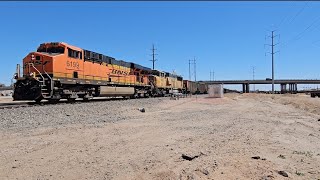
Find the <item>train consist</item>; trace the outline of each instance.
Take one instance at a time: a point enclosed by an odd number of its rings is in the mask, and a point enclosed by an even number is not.
[[[94,97],[103,96],[120,96],[133,98],[142,97],[146,97],[163,96],[173,91],[195,93],[205,92],[205,87],[200,85],[198,90],[192,81],[183,81],[183,77],[170,73],[151,69],[132,62],[128,62],[121,60],[116,60],[115,58],[91,51],[72,46],[62,42],[41,43],[36,52],[29,53],[23,60],[23,76],[20,75],[20,67],[15,75],[16,82],[14,86],[13,100],[34,100],[38,102],[44,99],[55,102],[65,98],[69,101],[73,101],[77,98],[81,98],[88,100]]]

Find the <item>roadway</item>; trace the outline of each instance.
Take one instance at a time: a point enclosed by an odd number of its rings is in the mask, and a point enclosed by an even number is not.
[[[207,84],[248,84],[272,84],[272,80],[221,80],[217,81],[200,81],[198,82],[203,82]],[[274,80],[274,83],[277,84],[320,84],[320,80],[318,79],[277,79],[279,80]]]
[[[320,84],[320,80],[318,79],[276,79],[278,80],[274,80],[274,84],[280,84],[280,88],[282,93],[284,93],[288,92],[293,93],[297,92],[297,85],[300,84]],[[198,81],[208,84],[226,84],[231,85],[242,84],[243,88],[243,92],[247,92],[246,93],[250,92],[250,84],[272,84],[272,80],[270,78],[270,80],[265,79],[263,80],[229,80],[209,81]],[[287,85],[289,85],[288,89],[287,86]]]

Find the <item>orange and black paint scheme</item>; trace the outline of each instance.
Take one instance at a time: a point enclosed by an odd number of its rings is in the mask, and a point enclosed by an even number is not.
[[[125,94],[134,97],[146,97],[163,95],[171,89],[176,89],[181,91],[183,86],[182,77],[158,71],[130,62],[120,60],[91,51],[83,49],[61,42],[42,43],[37,49],[37,51],[29,53],[23,60],[23,77],[16,76],[16,80],[13,96],[13,100],[30,100],[41,101],[43,98],[51,101],[58,101],[61,99],[75,100],[77,98],[89,99],[96,96],[100,96],[100,90],[104,87],[118,87],[134,89],[131,94]]]

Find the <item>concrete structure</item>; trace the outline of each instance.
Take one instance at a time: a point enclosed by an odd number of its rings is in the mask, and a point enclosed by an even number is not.
[[[281,93],[295,93],[298,91],[297,86],[299,84],[320,84],[320,80],[304,79],[283,79],[281,80],[274,80],[274,84],[279,84],[280,86]],[[272,84],[272,80],[270,79],[266,80],[230,80],[210,81],[199,81],[208,84],[225,84],[232,85],[241,84],[244,93],[249,93],[250,91],[250,84]],[[288,88],[287,90],[287,85],[289,85]]]

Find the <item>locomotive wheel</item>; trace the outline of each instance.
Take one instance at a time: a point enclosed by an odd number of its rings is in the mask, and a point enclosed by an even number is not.
[[[50,104],[56,104],[61,100],[59,99],[52,99],[48,100]]]
[[[123,99],[126,100],[130,99],[130,97],[128,96],[122,96]]]
[[[92,97],[83,97],[83,101],[86,102],[88,102],[94,98]]]
[[[39,98],[34,101],[38,104],[42,103],[41,102],[42,98]]]
[[[67,99],[68,103],[75,103],[76,98],[69,98]]]

